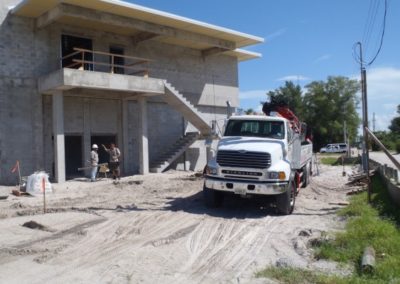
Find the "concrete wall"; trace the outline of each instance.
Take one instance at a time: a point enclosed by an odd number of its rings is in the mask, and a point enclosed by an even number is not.
[[[40,96],[36,93],[37,85],[36,78],[46,60],[48,50],[43,40],[45,33],[39,32],[34,32],[32,20],[18,17],[12,17],[8,15],[8,6],[15,4],[19,1],[1,0],[0,5],[0,184],[16,184],[18,179],[16,174],[11,174],[10,169],[19,159],[21,168],[21,174],[26,175],[43,167],[43,141],[42,104]]]
[[[370,168],[375,169],[377,169],[379,174],[385,183],[386,187],[388,191],[392,201],[400,208],[400,184],[398,172],[399,172],[397,169],[389,167],[385,164],[380,163],[371,159],[370,158],[369,164],[370,162]]]
[[[148,58],[153,60],[149,66],[151,77],[165,79],[197,106],[209,121],[217,119],[222,127],[226,112],[226,100],[230,100],[233,106],[238,106],[238,68],[236,59],[228,56],[218,55],[202,58],[200,51],[162,43],[152,40],[133,45],[131,38],[94,30],[87,30],[55,23],[42,30],[35,29],[33,19],[13,16],[8,13],[8,6],[18,3],[18,0],[2,0],[0,6],[0,184],[16,183],[17,177],[9,172],[16,160],[20,160],[22,175],[27,175],[42,168],[51,173],[54,160],[52,140],[52,97],[38,93],[37,82],[38,78],[60,68],[60,46],[61,34],[92,38],[94,50],[108,52],[110,46],[124,47],[126,55]],[[128,101],[127,129],[129,133],[122,133],[122,100],[128,95],[115,92],[98,92],[91,90],[71,90],[66,93],[64,98],[65,130],[66,134],[71,133],[117,133],[119,142],[126,141],[126,147],[120,147],[128,150],[123,157],[133,161],[124,169],[126,173],[136,173],[138,169],[138,146],[137,135],[138,109],[135,101]],[[149,99],[148,106],[149,136],[149,152],[150,160],[155,159],[162,154],[162,150],[173,144],[184,132],[194,130],[182,117],[179,113],[163,102],[161,97]],[[200,169],[205,165],[205,158],[204,142],[197,142],[187,151],[186,158],[191,170]],[[183,160],[175,166],[183,169]],[[85,148],[91,147],[86,143]]]

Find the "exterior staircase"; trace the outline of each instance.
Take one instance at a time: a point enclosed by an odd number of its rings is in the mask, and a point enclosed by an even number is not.
[[[170,105],[183,115],[184,118],[200,131],[201,135],[205,136],[209,136],[213,134],[213,131],[210,124],[203,118],[201,113],[185,98],[168,82],[164,81],[165,91],[164,100]]]
[[[151,162],[150,167],[150,172],[162,172],[165,170],[178,158],[201,136],[205,137],[209,137],[213,135],[213,130],[209,123],[203,118],[201,113],[167,81],[164,81],[165,94],[163,97],[166,102],[176,110],[183,115],[183,117],[199,130],[199,132],[189,132],[177,141],[160,157],[156,160]]]
[[[189,132],[184,136],[177,141],[160,157],[158,159],[151,163],[150,168],[150,172],[157,173],[163,172],[165,170],[180,156],[185,152],[187,148],[195,142],[201,135],[197,132]]]

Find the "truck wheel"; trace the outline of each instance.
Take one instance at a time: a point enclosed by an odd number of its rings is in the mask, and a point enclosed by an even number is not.
[[[292,213],[294,209],[296,192],[296,188],[295,184],[292,180],[289,185],[289,186],[288,190],[284,193],[276,196],[276,206],[278,210],[278,212],[284,215],[288,215]]]
[[[203,189],[203,191],[204,199],[206,207],[211,208],[216,208],[221,206],[223,201],[223,193],[222,193],[218,191],[207,188],[204,184]]]
[[[303,179],[302,188],[304,188],[308,186],[310,177],[310,167],[308,163],[304,168],[303,171]]]

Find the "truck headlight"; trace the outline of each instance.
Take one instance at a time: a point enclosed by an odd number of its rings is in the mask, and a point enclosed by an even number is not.
[[[286,178],[285,172],[279,171],[281,172],[268,172],[268,179],[283,180],[287,179]]]
[[[208,175],[217,175],[218,172],[217,169],[209,166],[206,166],[205,173]]]

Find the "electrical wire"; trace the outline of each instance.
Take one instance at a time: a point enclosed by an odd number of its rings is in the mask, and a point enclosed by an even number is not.
[[[370,5],[371,9],[370,13],[368,16],[366,24],[365,36],[362,41],[364,44],[365,55],[366,53],[367,55],[367,50],[368,50],[371,37],[372,32],[373,33],[376,21],[376,20],[380,5],[380,1],[379,0],[375,0],[371,6]]]
[[[383,41],[385,33],[386,27],[387,7],[387,0],[385,0],[384,17],[383,16],[382,32],[380,41],[378,50],[373,58],[370,62],[365,65],[369,66],[373,64],[373,63],[376,59],[381,51],[383,45]]]
[[[353,57],[357,63],[362,64],[366,64],[364,65],[368,66],[372,65],[377,58],[381,51],[383,45],[384,35],[385,37],[386,25],[387,11],[388,9],[387,0],[385,0],[384,11],[382,26],[382,30],[378,48],[375,54],[369,62],[365,61],[361,61],[361,57],[356,48],[359,43],[358,42],[353,45],[352,49],[352,53]],[[366,26],[363,37],[364,46],[367,47],[369,43],[370,38],[373,28],[376,17],[377,12],[379,9],[379,5],[374,5],[371,1],[370,7],[368,12],[368,16]],[[374,16],[369,20],[373,12],[374,9],[375,11]],[[371,8],[374,7],[376,8]]]

